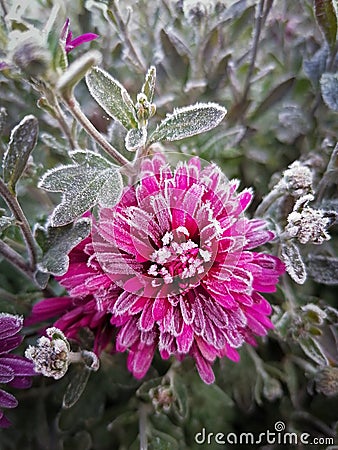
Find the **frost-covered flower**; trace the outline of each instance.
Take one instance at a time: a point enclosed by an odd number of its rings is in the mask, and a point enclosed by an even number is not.
[[[32,363],[25,358],[14,354],[9,353],[21,344],[23,337],[19,334],[23,325],[23,318],[19,316],[4,313],[0,313],[0,384],[7,384],[12,387],[23,389],[31,386],[31,376],[35,375]],[[15,408],[18,404],[16,398],[11,394],[0,389],[0,428],[4,428],[10,426],[10,421],[4,416],[3,408]]]
[[[63,377],[67,371],[70,363],[84,362],[89,369],[96,371],[99,367],[99,361],[95,353],[84,350],[80,352],[72,352],[68,340],[62,331],[54,326],[46,330],[46,335],[39,338],[36,346],[31,345],[26,349],[25,356],[33,362],[35,372],[40,373],[47,377],[51,377],[57,380]]]
[[[275,189],[285,190],[293,196],[298,197],[311,193],[313,189],[312,182],[313,184],[313,175],[311,169],[307,166],[303,164],[299,161],[294,161],[283,174],[283,177],[280,181],[276,186]]]
[[[216,358],[225,356],[237,362],[239,358],[236,349],[244,343],[255,344],[254,335],[264,336],[272,325],[268,317],[272,308],[260,293],[275,291],[278,278],[284,271],[284,265],[277,257],[251,250],[275,237],[272,231],[266,230],[266,222],[262,220],[250,220],[243,215],[254,196],[249,188],[237,194],[238,180],[227,181],[217,166],[212,163],[202,169],[199,158],[193,158],[186,163],[179,162],[173,173],[162,154],[143,160],[139,184],[127,187],[119,203],[113,208],[101,208],[99,218],[93,226],[91,237],[72,252],[82,253],[82,262],[77,264],[72,256],[69,270],[60,282],[69,289],[74,301],[95,304],[93,313],[109,316],[111,325],[117,326],[116,350],[120,352],[128,351],[128,369],[139,379],[147,373],[157,347],[162,358],[166,359],[173,355],[179,359],[189,355],[194,359],[201,377],[207,384],[215,381],[211,366]],[[66,323],[63,315],[57,325],[68,335]],[[44,300],[34,308],[35,315],[44,309]],[[80,317],[76,317],[77,330]]]
[[[70,361],[69,355],[70,353],[70,346],[64,334],[57,327],[47,328],[46,332],[47,336],[40,337],[37,343],[37,346],[30,345],[25,352],[25,356],[34,363],[34,369],[36,373],[41,373],[42,375],[56,379],[60,379],[67,372]]]
[[[70,22],[69,18],[67,18],[65,23],[61,32],[61,41],[64,42],[65,48],[66,53],[68,53],[74,49],[75,48],[83,44],[84,43],[91,41],[99,37],[97,34],[93,33],[86,33],[79,36],[73,39],[72,38],[72,32],[70,29]]]
[[[329,216],[328,213],[320,209],[315,209],[307,205],[308,202],[313,200],[314,198],[310,193],[309,195],[301,197],[295,204],[292,212],[287,216],[287,225],[285,228],[286,233],[293,238],[297,238],[301,244],[305,244],[309,242],[316,244],[322,244],[325,240],[329,240],[330,236],[327,231],[327,228],[332,224],[332,220]]]

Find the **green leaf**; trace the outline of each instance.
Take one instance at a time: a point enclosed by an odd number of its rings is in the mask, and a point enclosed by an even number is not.
[[[85,238],[87,237],[90,232],[91,223],[90,219],[82,218],[75,223],[61,227],[54,227],[48,226],[45,228],[41,226],[37,226],[35,230],[35,236],[38,243],[44,252],[40,262],[38,264],[38,269],[43,273],[49,273],[55,275],[60,276],[66,273],[69,266],[69,259],[68,254],[72,248],[73,248]]]
[[[88,151],[77,151],[70,154],[76,163],[71,165],[58,167],[50,170],[44,175],[38,186],[49,191],[63,193],[62,202],[54,210],[50,220],[52,226],[56,227],[65,225],[75,220],[96,204],[98,203],[105,207],[111,207],[115,205],[119,199],[122,191],[123,185],[121,174],[115,166],[98,154]]]
[[[306,355],[314,361],[319,365],[327,365],[328,361],[326,357],[323,352],[323,350],[320,345],[314,338],[310,337],[306,338],[301,338],[297,339],[297,341]]]
[[[146,75],[144,84],[143,84],[141,92],[146,95],[147,99],[149,103],[152,103],[155,89],[156,77],[156,68],[153,66],[151,66],[148,71]]]
[[[290,91],[293,86],[296,77],[291,77],[281,83],[272,90],[263,100],[254,111],[251,116],[251,121],[259,118],[273,106],[278,102]]]
[[[139,129],[133,129],[129,130],[126,136],[125,141],[125,145],[127,150],[131,152],[135,151],[139,148],[144,146],[146,142],[147,136],[147,131],[145,127],[143,127]]]
[[[63,399],[63,408],[68,409],[72,407],[80,398],[86,387],[91,372],[85,365],[81,365],[76,367],[76,371],[73,375],[69,384],[66,389]]]
[[[173,113],[168,115],[157,127],[150,137],[149,142],[153,142],[165,140],[172,141],[178,140],[211,130],[219,124],[226,114],[227,110],[223,107],[215,103],[198,103],[185,107],[175,109]]]
[[[16,126],[13,128],[7,150],[6,150],[3,161],[3,174],[4,180],[11,192],[15,194],[15,186],[22,174],[26,166],[28,159],[36,144],[38,135],[38,119],[32,115],[28,115]]]
[[[321,29],[326,40],[331,49],[335,46],[336,41],[337,29],[337,19],[336,10],[334,4],[334,0],[315,0],[315,14],[318,24]]]
[[[316,282],[328,285],[338,285],[338,258],[321,255],[309,254],[307,261],[307,269],[308,273]]]
[[[134,116],[134,111],[132,107],[133,103],[128,93],[124,87],[108,73],[98,67],[94,67],[86,76],[86,82],[91,95],[106,112],[110,116],[121,123],[125,128],[129,129],[137,127],[137,122]]]
[[[320,81],[322,96],[324,101],[329,108],[337,112],[338,112],[338,74],[328,73],[324,73],[321,78]]]
[[[49,273],[45,273],[38,270],[37,270],[34,275],[35,280],[40,288],[43,289],[45,289],[48,283],[50,276],[50,274]]]

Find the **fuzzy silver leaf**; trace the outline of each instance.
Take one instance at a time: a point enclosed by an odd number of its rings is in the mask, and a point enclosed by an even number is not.
[[[150,137],[150,143],[164,140],[171,141],[175,141],[208,131],[212,129],[218,125],[227,113],[226,109],[218,104],[209,102],[210,103],[198,103],[185,107],[175,109],[173,113],[168,115],[157,127]]]

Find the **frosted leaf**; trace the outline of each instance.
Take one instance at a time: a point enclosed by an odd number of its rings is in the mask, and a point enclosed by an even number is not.
[[[334,111],[338,111],[338,75],[331,73],[324,73],[320,79],[321,91],[323,99],[327,106]]]
[[[306,277],[306,269],[298,248],[293,242],[289,241],[282,243],[281,258],[284,262],[286,266],[286,270],[290,276],[296,283],[300,284],[304,284]]]
[[[16,126],[13,128],[8,146],[3,159],[3,177],[9,188],[13,192],[15,192],[15,186],[26,166],[29,157],[36,144],[38,135],[38,119],[32,115],[28,115]]]
[[[175,109],[173,113],[168,115],[157,127],[150,137],[149,141],[152,142],[165,140],[172,141],[183,139],[200,133],[208,131],[217,126],[228,112],[225,108],[215,103],[197,103],[194,105]]]
[[[131,151],[135,151],[139,148],[144,146],[146,142],[147,136],[147,131],[145,127],[143,127],[139,129],[133,129],[129,130],[126,136],[125,141],[125,145],[127,150],[133,152]]]
[[[38,225],[35,230],[35,237],[43,252],[43,256],[41,260],[38,264],[38,269],[43,273],[48,273],[59,276],[63,275],[67,272],[69,265],[69,259],[68,255],[71,249],[73,248],[86,237],[87,237],[90,231],[91,223],[89,219],[78,219],[77,223],[55,228],[48,226],[44,228]]]
[[[144,84],[143,84],[141,92],[146,95],[148,102],[152,102],[154,94],[155,89],[156,75],[156,68],[153,66],[151,66],[148,71],[146,75]]]
[[[63,408],[68,409],[72,407],[80,398],[86,386],[91,372],[90,369],[83,365],[76,367],[76,371],[74,371],[70,382],[67,387],[63,399]]]
[[[311,337],[307,338],[300,338],[297,340],[298,342],[305,354],[319,365],[324,366],[328,365],[328,361],[324,353],[322,348],[318,342],[314,339],[314,338]]]
[[[53,227],[62,226],[70,223],[83,214],[97,203],[112,207],[118,202],[123,187],[122,178],[117,168],[98,154],[89,151],[85,152],[79,151],[72,154],[73,159],[79,161],[83,161],[79,164],[74,164],[66,166],[62,166],[49,170],[42,178],[38,186],[49,191],[63,193],[62,202],[54,210],[51,217],[50,222]]]
[[[137,126],[137,122],[134,116],[134,112],[132,107],[133,103],[128,93],[124,87],[108,73],[98,67],[94,67],[86,76],[86,82],[91,95],[106,112],[110,116],[121,123],[127,129],[135,128]]]

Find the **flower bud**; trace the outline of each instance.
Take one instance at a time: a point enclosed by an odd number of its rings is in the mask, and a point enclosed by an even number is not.
[[[50,66],[51,56],[43,42],[40,36],[35,33],[27,32],[19,36],[16,36],[15,43],[12,53],[12,57],[13,63],[21,69],[26,75],[33,77],[39,77],[44,75]]]
[[[36,372],[48,377],[52,377],[55,379],[59,379],[63,377],[68,370],[70,347],[68,342],[64,334],[57,328],[53,327],[46,330],[47,336],[43,336],[39,339],[36,347],[30,346],[26,349],[25,356],[34,362],[34,369]]]

